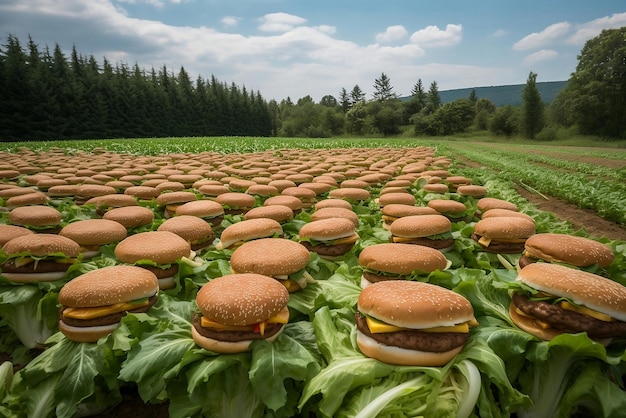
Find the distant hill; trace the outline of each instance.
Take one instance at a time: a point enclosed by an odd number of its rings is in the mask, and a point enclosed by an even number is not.
[[[490,100],[497,106],[510,105],[517,106],[522,104],[522,93],[526,84],[520,84],[518,85],[508,85],[468,88],[440,91],[439,92],[442,103],[450,102],[462,98],[468,98],[474,89],[478,98],[486,98]],[[555,81],[553,82],[537,82],[536,84],[542,99],[546,103],[551,103],[561,90],[567,85],[567,81]]]

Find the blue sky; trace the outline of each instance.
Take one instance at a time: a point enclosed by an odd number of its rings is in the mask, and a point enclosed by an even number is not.
[[[145,70],[167,68],[177,74],[182,65],[194,81],[199,75],[208,80],[213,74],[220,81],[260,92],[266,100],[298,99],[308,94],[317,102],[326,94],[338,97],[342,87],[349,91],[357,84],[371,99],[375,79],[385,72],[398,95],[409,95],[419,78],[426,88],[435,80],[440,90],[525,83],[531,71],[537,73],[537,81],[566,81],[575,70],[578,55],[585,42],[605,29],[626,26],[626,5],[617,0],[527,0],[523,2],[499,0],[386,0],[61,0],[1,0],[0,5],[0,34],[3,46],[9,33],[18,36],[25,49],[29,34],[41,49],[58,45],[69,55],[73,45],[85,56],[93,55],[100,64],[106,59],[113,63],[137,64]]]

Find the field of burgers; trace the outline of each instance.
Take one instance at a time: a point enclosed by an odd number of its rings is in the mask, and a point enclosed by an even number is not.
[[[233,417],[624,417],[626,406],[626,242],[588,234],[525,200],[502,174],[468,166],[435,146],[364,148],[286,148],[244,152],[174,152],[141,155],[98,148],[84,151],[55,148],[36,150],[26,147],[0,153],[0,417],[38,417],[121,416],[120,407],[132,405],[126,416]]]

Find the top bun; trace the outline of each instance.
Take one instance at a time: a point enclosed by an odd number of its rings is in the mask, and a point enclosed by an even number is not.
[[[526,251],[532,256],[550,262],[558,262],[570,264],[574,266],[581,267],[589,266],[597,263],[600,267],[604,268],[610,265],[614,259],[614,254],[610,247],[601,243],[588,238],[564,234],[550,233],[541,233],[532,236],[526,240],[525,247]]]
[[[527,238],[535,233],[535,225],[533,221],[524,218],[516,217],[491,217],[484,219],[482,219],[475,224],[474,228],[474,232],[478,235],[493,239],[520,239]]]
[[[402,217],[396,220],[391,224],[390,229],[392,235],[405,238],[414,238],[427,237],[432,235],[445,233],[451,231],[451,221],[443,215],[439,214],[435,214],[431,215],[414,215]]]
[[[385,205],[381,210],[383,215],[400,218],[401,217],[415,215],[434,215],[439,213],[436,210],[430,207],[426,206],[415,206],[403,204],[398,204],[397,203]]]
[[[59,293],[59,303],[68,307],[96,307],[116,304],[153,296],[159,291],[158,280],[152,272],[143,268],[134,266],[108,266],[82,274],[64,285]]]
[[[345,218],[328,218],[326,219],[321,219],[309,222],[302,226],[298,234],[300,238],[308,238],[320,241],[331,241],[336,239],[349,237],[355,233],[355,226],[353,222]]]
[[[0,227],[0,248],[7,242],[16,237],[26,235],[31,235],[35,233],[31,230],[20,226],[11,225],[7,225],[1,224]]]
[[[374,283],[363,289],[358,299],[358,309],[363,313],[384,322],[401,327],[415,329],[421,329],[442,326],[451,326],[470,321],[475,319],[472,305],[465,297],[445,288],[428,283],[402,280],[392,280]]]
[[[256,273],[268,276],[278,276],[291,274],[304,268],[308,264],[310,257],[310,252],[301,244],[291,240],[282,238],[264,238],[246,242],[234,251],[230,259],[231,268],[234,272],[241,273]]]
[[[74,241],[68,238],[54,234],[30,234],[16,237],[7,242],[1,249],[8,255],[17,254],[27,252],[35,256],[45,256],[56,253],[62,253],[69,257],[77,257],[80,252],[80,246]]]
[[[505,209],[515,211],[519,211],[515,204],[505,200],[489,197],[485,197],[478,200],[477,204],[477,208],[482,212],[492,209]]]
[[[121,241],[116,247],[114,252],[117,259],[124,263],[135,263],[140,260],[150,260],[157,264],[167,264],[172,263],[183,257],[189,257],[191,252],[190,244],[186,240],[171,232],[167,231],[150,231],[136,234],[128,237]]]
[[[266,320],[273,315],[283,310],[287,305],[289,293],[285,287],[273,278],[259,274],[249,273],[247,274],[235,274],[223,276],[213,279],[203,286],[198,292],[196,298],[197,305],[204,317],[223,324],[241,326],[259,323]]]
[[[168,231],[174,233],[189,242],[214,237],[213,231],[209,223],[198,217],[190,215],[178,215],[163,222],[157,229],[157,231]]]
[[[517,280],[539,290],[558,296],[570,298],[575,304],[586,306],[590,308],[609,315],[621,321],[626,321],[626,287],[614,281],[585,271],[549,263],[533,263],[526,266],[519,271]]]
[[[444,270],[447,265],[447,260],[441,251],[426,246],[398,243],[384,243],[368,246],[359,254],[359,263],[362,267],[387,273],[407,275],[414,271],[419,271],[425,273],[429,273],[436,270]]]
[[[50,206],[36,205],[28,206],[16,207],[9,212],[8,219],[11,224],[29,227],[30,226],[51,226],[58,225],[62,219],[62,214],[56,209]]]
[[[282,226],[276,220],[268,218],[258,218],[245,220],[232,224],[224,229],[221,234],[220,241],[217,246],[218,250],[220,249],[227,248],[240,241],[247,241],[255,239],[271,237],[275,235],[282,235],[283,231]]]
[[[101,219],[88,219],[74,222],[67,225],[60,231],[59,235],[69,238],[81,245],[89,246],[94,245],[102,245],[120,241],[127,237],[127,229],[121,224],[113,220]]]

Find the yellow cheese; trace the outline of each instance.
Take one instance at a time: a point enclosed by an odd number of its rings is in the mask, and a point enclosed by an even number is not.
[[[478,243],[484,247],[488,247],[491,242],[491,239],[484,236],[482,236],[478,241]]]
[[[607,322],[611,322],[615,320],[612,317],[608,315],[583,306],[578,307],[566,301],[560,301],[560,307],[566,310],[576,312],[585,315],[590,316],[599,320]]]
[[[358,240],[359,236],[358,234],[354,233],[354,234],[350,236],[345,238],[341,238],[333,241],[333,245],[351,244],[356,242]]]
[[[63,312],[63,316],[70,318],[88,320],[116,313],[139,308],[149,304],[147,299],[140,303],[121,303],[98,307],[78,308],[74,307],[66,308]]]
[[[393,236],[392,239],[394,243],[400,243],[413,241],[418,238],[410,238]]]
[[[289,319],[289,310],[286,306],[286,308],[276,314],[272,316],[266,321],[258,324],[242,325],[241,326],[224,324],[211,320],[203,316],[201,318],[201,325],[202,327],[214,329],[224,331],[253,331],[256,325],[258,325],[260,329],[262,336],[266,323],[273,323],[286,324]]]
[[[401,331],[412,330],[417,330],[414,329],[405,328],[389,324],[377,320],[370,317],[366,317],[366,321],[369,328],[372,333],[384,333]],[[451,332],[468,333],[470,322],[464,323],[452,326],[444,326],[421,329],[418,331],[427,332],[432,332],[436,333]]]
[[[531,319],[541,328],[544,329],[552,328],[551,327],[548,323],[537,318],[529,315],[525,313],[518,308],[516,306],[515,310],[518,315]]]

